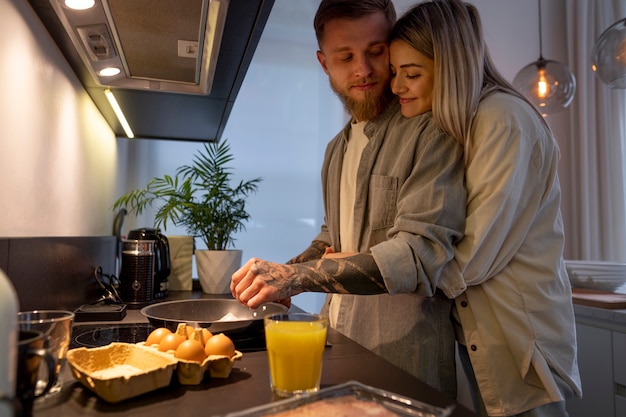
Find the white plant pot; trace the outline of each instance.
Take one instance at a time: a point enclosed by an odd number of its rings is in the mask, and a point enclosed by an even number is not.
[[[223,251],[203,250],[196,250],[195,252],[198,277],[203,292],[209,294],[230,294],[230,285],[232,274],[241,267],[242,255],[242,250],[227,250]]]
[[[194,240],[194,236],[167,236],[170,251],[171,271],[170,275],[168,279],[169,283],[169,290],[178,291],[192,291],[192,282],[193,248]]]

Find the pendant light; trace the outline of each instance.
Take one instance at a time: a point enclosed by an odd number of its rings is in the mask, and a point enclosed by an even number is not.
[[[540,50],[539,59],[529,64],[520,70],[513,80],[513,85],[538,108],[541,113],[545,116],[549,114],[558,112],[566,108],[571,102],[574,96],[576,85],[575,77],[566,65],[552,60],[543,59],[542,50],[541,5],[541,0],[538,0],[539,18],[539,36]]]
[[[619,89],[626,89],[626,18],[618,21],[604,31],[596,41],[592,51],[592,69],[603,83],[607,84],[610,88]]]

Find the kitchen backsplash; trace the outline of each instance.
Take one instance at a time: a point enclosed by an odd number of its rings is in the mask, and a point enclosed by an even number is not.
[[[21,311],[37,309],[63,309],[74,310],[84,304],[94,302],[100,297],[101,292],[95,277],[96,268],[100,266],[104,275],[116,274],[116,236],[100,236],[98,237],[46,237],[0,238],[0,267],[9,277],[17,292]]]

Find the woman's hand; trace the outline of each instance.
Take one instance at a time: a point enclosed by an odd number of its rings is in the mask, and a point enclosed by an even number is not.
[[[336,259],[343,258],[356,255],[358,253],[338,252],[334,252],[334,251],[332,247],[327,247],[323,256],[321,257],[324,259]]]

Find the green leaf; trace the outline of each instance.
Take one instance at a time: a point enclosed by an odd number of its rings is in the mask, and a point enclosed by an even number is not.
[[[251,217],[246,210],[246,198],[257,191],[262,178],[241,181],[232,187],[232,168],[227,165],[235,159],[226,140],[204,144],[203,150],[194,155],[191,165],[184,165],[178,168],[174,176],[167,175],[151,179],[144,189],[130,191],[119,198],[113,205],[113,210],[125,207],[130,214],[141,215],[148,206],[157,208],[153,225],[166,231],[168,223],[185,228],[190,235],[200,237],[210,250],[224,250],[234,245],[234,234],[245,229],[245,222]]]

